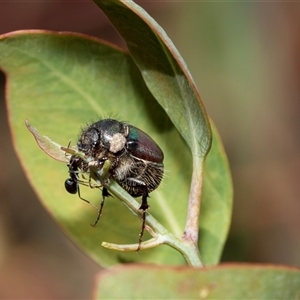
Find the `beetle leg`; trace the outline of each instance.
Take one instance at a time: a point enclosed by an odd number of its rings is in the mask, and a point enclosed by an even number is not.
[[[98,212],[97,218],[95,222],[93,223],[95,224],[90,224],[94,227],[96,226],[102,214],[102,212],[105,200],[106,197],[110,196],[110,195],[106,188],[104,187],[103,186],[102,193],[102,199]]]
[[[147,193],[142,196],[142,203],[139,209],[142,210],[142,225],[141,230],[139,236],[139,238],[138,247],[136,251],[139,251],[141,246],[143,236],[145,228],[146,222],[146,216],[147,210],[149,207],[148,202],[147,204],[148,193]]]

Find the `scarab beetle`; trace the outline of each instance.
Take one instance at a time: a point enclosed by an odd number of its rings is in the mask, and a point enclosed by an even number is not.
[[[147,199],[150,193],[158,187],[163,177],[164,169],[163,161],[164,157],[162,150],[151,137],[141,130],[129,124],[112,119],[104,119],[92,124],[86,128],[82,130],[81,134],[77,143],[78,150],[84,153],[86,156],[91,158],[99,165],[103,164],[106,160],[110,160],[110,167],[109,172],[111,177],[118,183],[133,197],[142,197],[142,202],[140,208],[143,212],[143,224],[140,236],[140,243],[143,233],[145,224],[146,212],[148,207]],[[69,167],[70,178],[65,181],[67,191],[71,193],[75,190],[76,172],[79,165],[73,155],[70,160]],[[103,192],[103,198],[108,195],[107,191],[104,187]],[[72,160],[76,162],[71,163]]]

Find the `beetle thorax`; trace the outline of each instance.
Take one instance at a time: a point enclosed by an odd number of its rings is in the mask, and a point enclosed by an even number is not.
[[[113,135],[111,140],[110,141],[110,146],[109,151],[113,153],[116,153],[122,150],[125,146],[126,142],[126,138],[120,133],[117,133]]]

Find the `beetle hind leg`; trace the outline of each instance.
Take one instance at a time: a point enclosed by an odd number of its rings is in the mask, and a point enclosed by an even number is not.
[[[142,203],[139,209],[140,210],[142,210],[142,225],[141,230],[139,234],[139,236],[138,247],[136,251],[139,251],[141,246],[143,236],[145,228],[146,222],[146,217],[147,211],[149,207],[147,200],[148,196],[149,196],[148,193],[147,193],[142,196]]]

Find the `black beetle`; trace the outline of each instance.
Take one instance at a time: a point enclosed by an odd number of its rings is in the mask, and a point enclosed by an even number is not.
[[[145,225],[146,211],[149,207],[147,200],[149,193],[156,189],[159,185],[163,177],[164,169],[163,161],[164,157],[163,152],[150,136],[141,130],[129,124],[112,119],[104,119],[90,125],[82,131],[77,144],[78,150],[84,153],[87,157],[92,158],[93,162],[99,165],[103,165],[106,160],[110,160],[109,176],[112,178],[133,197],[142,197],[142,202],[140,208],[143,212],[143,223],[140,235],[139,244],[141,243],[143,233]],[[68,192],[76,194],[75,183],[78,178],[76,173],[78,167],[84,167],[72,155],[69,165],[70,178],[66,180],[65,185]],[[103,188],[103,202],[108,193],[105,187]],[[95,226],[100,216],[99,214],[97,220]]]

